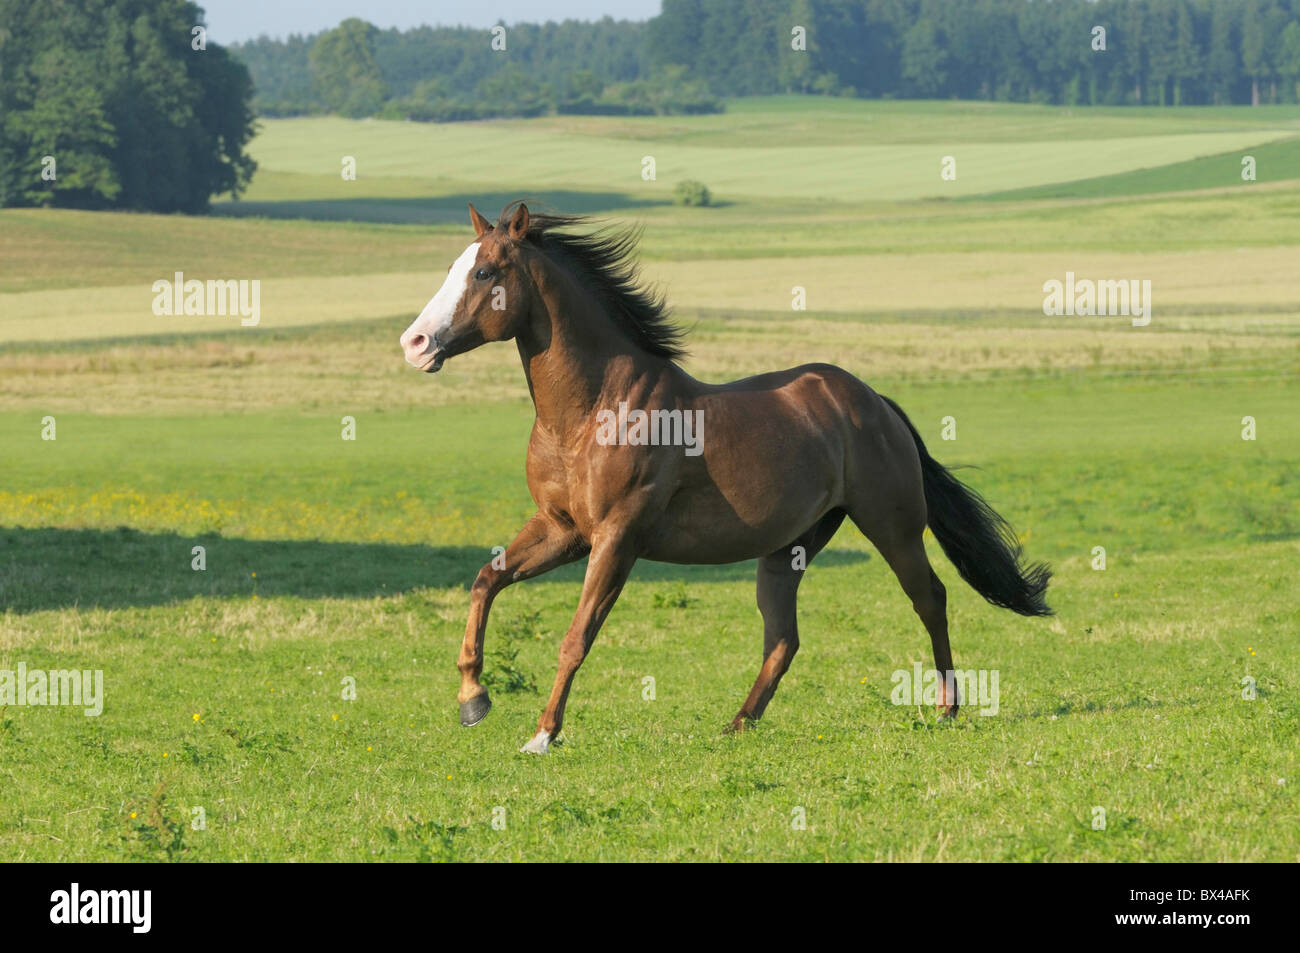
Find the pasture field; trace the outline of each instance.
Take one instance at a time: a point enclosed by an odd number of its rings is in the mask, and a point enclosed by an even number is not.
[[[733,102],[722,116],[633,120],[572,117],[445,126],[328,120],[267,121],[253,151],[263,166],[248,195],[205,218],[0,210],[0,669],[102,669],[104,714],[69,708],[0,706],[0,856],[12,860],[1300,860],[1300,586],[1300,390],[1300,109],[1075,110],[961,103],[880,103],[780,99]],[[396,340],[469,238],[464,201],[491,215],[518,195],[644,227],[644,274],[662,284],[690,332],[688,371],[712,381],[818,359],[838,362],[902,404],[940,461],[978,466],[961,474],[1013,522],[1031,557],[1053,563],[1052,619],[1027,620],[984,604],[929,541],[947,590],[957,666],[1000,673],[998,712],[939,723],[932,709],[892,704],[892,673],[931,664],[929,641],[884,561],[848,524],[810,568],[800,596],[801,651],[759,726],[723,737],[762,660],[752,563],[710,568],[640,563],[575,683],[563,736],[545,759],[515,753],[533,731],[581,585],[581,563],[504,591],[491,613],[485,673],[496,707],[477,728],[456,724],[456,660],[474,574],[533,512],[522,470],[532,411],[513,346],[495,345],[455,359],[433,378],[404,368]],[[1153,280],[1153,321],[1043,316],[1042,282],[1065,274]],[[262,281],[262,318],[154,316],[150,284],[173,274]],[[703,179],[724,205],[694,210],[668,205],[674,181]],[[1240,182],[1242,149],[1259,156],[1259,181]],[[958,182],[940,181],[939,158],[957,155]],[[358,181],[338,178],[339,157],[358,157]],[[807,287],[808,311],[791,311],[791,285]],[[657,181],[639,178],[644,154],[658,157]],[[341,440],[342,417],[355,418],[356,440]]]

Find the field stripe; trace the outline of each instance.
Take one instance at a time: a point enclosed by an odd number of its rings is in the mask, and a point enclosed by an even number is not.
[[[677,180],[702,179],[720,199],[790,197],[834,202],[972,195],[1111,174],[1213,155],[1295,135],[1293,128],[1079,140],[910,144],[885,143],[867,123],[846,145],[779,145],[746,153],[726,147],[685,145],[671,139],[628,140],[594,136],[578,137],[514,124],[465,124],[367,123],[327,120],[268,120],[250,150],[264,170],[329,176],[339,180],[339,156],[354,155],[358,166],[357,197],[366,194],[366,178],[400,176],[428,179],[435,194],[472,193],[474,183],[493,182],[520,190],[582,187],[586,190],[669,198]],[[949,153],[958,158],[957,180],[940,180],[940,159]],[[641,178],[644,156],[656,159],[656,177],[651,182]],[[473,155],[473,183],[464,179],[469,155]]]
[[[1292,247],[1235,252],[1205,251],[1140,255],[1090,252],[927,254],[648,262],[642,270],[648,282],[661,284],[675,307],[743,311],[783,311],[791,308],[793,286],[806,288],[808,311],[873,314],[907,311],[1014,309],[1020,311],[1042,310],[1043,282],[1073,271],[1079,278],[1150,280],[1157,316],[1162,305],[1233,310],[1254,305],[1269,310],[1295,305]],[[87,340],[179,334],[200,334],[241,329],[238,316],[157,316],[152,313],[153,290],[144,285],[28,292],[0,296],[0,343]],[[260,329],[299,327],[417,313],[436,288],[438,273],[430,272],[269,279],[262,282]]]

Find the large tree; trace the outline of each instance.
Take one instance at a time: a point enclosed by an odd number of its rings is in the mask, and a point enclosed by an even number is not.
[[[241,191],[256,166],[243,150],[253,133],[252,88],[247,69],[194,29],[203,25],[203,10],[186,0],[65,0],[59,3],[31,4],[22,0],[0,0],[0,205],[47,205],[194,212],[205,211],[213,194]]]
[[[374,56],[374,46],[379,32],[375,26],[357,18],[348,18],[337,27],[318,36],[310,51],[310,64],[316,91],[328,108],[345,116],[360,117],[375,114],[388,96],[388,89]]]

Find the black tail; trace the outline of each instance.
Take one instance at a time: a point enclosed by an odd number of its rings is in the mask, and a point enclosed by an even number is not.
[[[1045,592],[1051,572],[1045,563],[1022,566],[1022,549],[1011,526],[976,492],[955,478],[950,471],[931,457],[912,423],[894,401],[881,396],[911,431],[922,463],[923,490],[928,512],[928,523],[945,554],[955,566],[962,578],[990,603],[1027,616],[1046,616],[1054,612],[1045,603]]]

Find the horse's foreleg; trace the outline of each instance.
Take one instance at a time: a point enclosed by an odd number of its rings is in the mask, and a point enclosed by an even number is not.
[[[593,544],[578,608],[573,621],[560,646],[556,679],[546,707],[539,720],[537,734],[521,748],[521,752],[544,754],[561,729],[568,695],[574,678],[605,619],[616,601],[636,559],[635,554],[621,541],[599,542]]]
[[[580,558],[586,551],[586,545],[571,528],[560,525],[540,513],[529,520],[502,556],[484,566],[479,572],[471,589],[471,605],[464,638],[457,664],[462,677],[458,697],[461,725],[468,727],[477,724],[487,715],[491,707],[489,695],[479,680],[483,665],[483,647],[488,615],[495,596],[510,583],[538,575]]]

